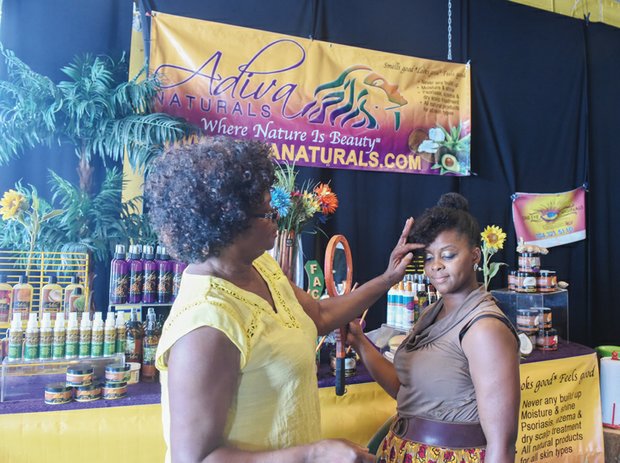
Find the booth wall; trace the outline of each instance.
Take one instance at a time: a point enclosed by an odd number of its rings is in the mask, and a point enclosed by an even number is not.
[[[341,233],[348,237],[354,255],[354,279],[361,283],[382,272],[406,217],[417,216],[447,190],[464,193],[481,225],[498,224],[508,233],[507,249],[495,258],[516,268],[515,235],[512,223],[510,195],[516,191],[550,193],[571,190],[588,181],[588,240],[553,248],[543,261],[544,267],[557,270],[561,279],[570,282],[570,339],[592,345],[617,342],[620,325],[612,290],[615,281],[613,265],[620,256],[613,242],[613,228],[618,222],[612,199],[620,193],[620,186],[613,178],[618,171],[617,148],[614,143],[615,113],[620,104],[620,90],[615,82],[620,66],[620,30],[600,24],[592,24],[505,1],[489,0],[452,0],[452,56],[455,61],[472,63],[472,169],[476,175],[460,178],[336,170],[302,169],[302,177],[329,180],[340,199],[340,207],[326,227],[327,234]],[[375,2],[368,0],[252,1],[143,0],[141,8],[169,13],[430,59],[447,60],[448,45],[448,3],[429,0]],[[36,70],[60,80],[59,68],[75,54],[87,51],[115,55],[129,48],[131,1],[98,0],[85,3],[73,0],[55,2],[4,0],[0,39]],[[76,166],[74,157],[55,148],[32,151],[2,170],[0,186],[4,190],[19,178],[35,184],[44,182],[47,166],[70,171]],[[304,239],[306,257],[321,260],[327,240],[320,236]],[[367,315],[371,328],[385,320],[385,299],[381,299]],[[493,287],[505,286],[505,272],[494,279]],[[31,161],[45,158],[35,167]],[[100,280],[108,280],[103,269]]]

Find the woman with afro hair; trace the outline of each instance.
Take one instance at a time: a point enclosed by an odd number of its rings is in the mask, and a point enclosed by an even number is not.
[[[175,258],[190,262],[183,275],[178,295],[164,327],[156,356],[156,364],[161,373],[164,436],[167,444],[166,460],[177,462],[370,462],[374,458],[357,445],[342,440],[320,440],[320,421],[314,350],[317,334],[326,334],[352,320],[402,278],[415,250],[421,246],[405,243],[413,220],[408,219],[385,272],[346,296],[315,301],[287,278],[267,251],[273,247],[277,231],[277,213],[270,205],[270,189],[274,181],[274,166],[269,146],[261,142],[232,140],[227,138],[208,138],[200,142],[173,148],[154,161],[148,174],[145,195],[150,219],[160,238]]]
[[[455,193],[447,193],[441,197],[437,205],[429,209],[415,222],[409,240],[424,247],[425,273],[441,295],[439,300],[425,309],[413,328],[396,351],[393,364],[381,356],[355,323],[350,323],[347,341],[354,346],[374,378],[397,402],[397,417],[380,446],[377,456],[377,463],[429,462],[440,463],[508,463],[514,461],[520,399],[518,339],[514,327],[497,306],[492,296],[477,282],[476,270],[481,258],[479,225],[469,212],[467,199]]]

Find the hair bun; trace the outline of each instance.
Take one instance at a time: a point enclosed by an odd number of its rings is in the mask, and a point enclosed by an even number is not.
[[[449,192],[442,195],[439,199],[437,203],[437,207],[450,208],[469,212],[469,204],[467,199],[463,196],[458,193],[453,192]]]

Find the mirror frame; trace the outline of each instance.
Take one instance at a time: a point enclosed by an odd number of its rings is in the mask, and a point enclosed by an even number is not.
[[[344,235],[334,235],[328,243],[325,254],[324,268],[325,270],[325,283],[326,289],[330,297],[335,297],[340,295],[347,294],[352,290],[353,271],[352,264],[352,257],[350,247],[348,242]],[[338,244],[342,244],[345,254],[347,268],[347,272],[343,294],[338,293],[334,279],[333,268],[333,261]]]

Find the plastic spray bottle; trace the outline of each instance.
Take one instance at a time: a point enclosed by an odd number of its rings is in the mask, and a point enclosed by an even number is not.
[[[123,312],[117,312],[116,317],[116,353],[120,353],[124,355],[126,346],[126,335],[125,318]]]
[[[99,357],[103,356],[104,330],[104,325],[102,317],[102,312],[95,312],[94,317],[92,329],[91,350],[91,357]]]
[[[142,302],[145,303],[157,303],[158,279],[158,264],[154,260],[154,251],[153,246],[148,245],[144,246],[143,259],[144,280]]]
[[[29,316],[27,327],[25,334],[24,355],[24,361],[36,361],[39,357],[39,341],[40,333],[38,323],[37,312],[31,312]]]
[[[146,382],[154,382],[157,377],[157,370],[155,366],[155,356],[160,336],[156,316],[154,308],[148,308],[146,325],[144,332],[144,338],[143,359],[141,371],[141,379]]]
[[[116,352],[116,331],[114,313],[110,309],[107,313],[107,317],[105,322],[104,333],[103,356],[108,357],[113,356]]]
[[[129,284],[128,303],[137,303],[141,302],[142,298],[144,279],[144,274],[143,261],[141,260],[140,245],[132,245],[130,248],[129,257],[127,261],[129,265]]]
[[[73,359],[78,358],[79,336],[79,329],[78,325],[77,312],[70,312],[66,332],[66,338],[65,359]]]
[[[40,333],[39,342],[39,360],[47,360],[52,358],[52,354],[53,332],[51,318],[52,313],[43,313],[42,316]]]
[[[10,330],[9,338],[8,357],[9,361],[21,361],[23,353],[23,331],[21,317],[21,313],[18,312],[13,315]]]
[[[63,312],[60,312],[57,316],[54,326],[52,355],[53,359],[65,359],[65,347],[66,337],[65,320],[65,316]]]
[[[79,332],[79,358],[85,358],[90,357],[91,353],[92,326],[89,315],[86,311],[82,317]]]
[[[111,262],[109,294],[109,300],[110,304],[123,304],[127,302],[129,290],[129,265],[125,258],[125,245],[116,245],[114,257]]]

